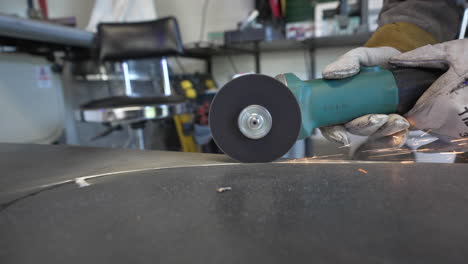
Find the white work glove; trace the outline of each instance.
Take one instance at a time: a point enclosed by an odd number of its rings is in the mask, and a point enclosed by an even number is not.
[[[357,118],[343,125],[338,125],[321,128],[321,132],[327,139],[347,145],[351,143],[348,133],[361,136],[369,136],[369,142],[373,142],[372,147],[376,148],[385,147],[399,147],[404,144],[408,135],[408,129],[410,125],[406,119],[399,115],[395,114],[388,115],[376,113]],[[388,60],[392,57],[401,53],[397,50],[391,47],[369,48],[362,47],[351,50],[326,67],[322,74],[325,79],[340,79],[349,77],[359,73],[360,68],[364,66],[380,66],[384,68],[389,67]]]
[[[411,125],[419,129],[427,130],[438,137],[447,141],[456,140],[461,138],[468,137],[468,40],[465,39],[446,42],[434,45],[428,45],[394,57],[390,61],[393,65],[404,67],[435,68],[448,71],[438,78],[418,100],[414,107],[405,115]]]
[[[452,141],[456,145],[460,145],[460,138],[468,138],[468,88],[468,53],[468,40],[456,40],[434,45],[429,45],[395,56],[385,56],[389,53],[382,50],[389,48],[364,49],[360,54],[366,54],[364,59],[360,58],[361,65],[372,66],[362,62],[375,62],[379,65],[391,64],[402,67],[436,68],[448,71],[437,79],[419,99],[413,108],[405,116],[414,128],[428,131],[446,142]],[[357,134],[364,134],[362,128],[368,132],[377,127],[376,132],[368,134],[375,138],[387,133],[378,133],[383,129],[398,130],[396,126],[390,129],[393,125],[389,122],[390,118],[385,122],[371,121],[372,117],[368,117],[368,122],[361,126],[357,120],[363,120],[363,116],[344,125],[340,134],[335,132],[332,127],[323,129],[326,138],[347,143],[339,137],[347,138],[345,131]],[[334,63],[325,69],[324,76],[340,76],[338,64]],[[349,72],[351,67],[347,64],[340,68]],[[403,117],[396,118],[401,125],[404,121]],[[380,61],[372,58],[379,57]],[[353,61],[345,58],[345,61]],[[336,71],[332,75],[330,71]]]

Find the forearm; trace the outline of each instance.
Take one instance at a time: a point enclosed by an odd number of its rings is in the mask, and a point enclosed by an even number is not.
[[[379,28],[365,45],[368,47],[388,46],[393,47],[403,52],[411,50],[424,45],[437,43],[455,39],[458,32],[463,10],[463,8],[457,5],[454,0],[409,0],[405,1],[393,0],[385,0],[384,5],[379,17]]]

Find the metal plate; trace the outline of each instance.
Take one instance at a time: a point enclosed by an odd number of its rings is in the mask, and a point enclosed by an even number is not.
[[[210,126],[213,137],[218,146],[229,156],[241,162],[269,162],[277,159],[284,155],[293,145],[297,139],[301,124],[301,113],[295,97],[289,89],[283,84],[273,78],[263,75],[252,74],[239,77],[227,83],[216,95],[211,105],[210,114]],[[269,133],[264,137],[260,139],[250,139],[244,136],[240,131],[238,125],[238,119],[239,115],[244,108],[251,105],[259,105],[264,107],[268,110],[272,117],[272,127]]]
[[[23,146],[0,145],[0,163],[2,170],[0,193],[10,190],[22,190],[50,185],[38,192],[20,197],[0,210],[0,263],[35,263],[38,259],[45,263],[332,263],[464,263],[468,257],[468,232],[465,227],[468,220],[468,189],[467,164],[425,164],[337,162],[252,164],[219,164],[225,156],[160,152],[148,152],[27,145]],[[85,181],[88,186],[78,184],[74,178],[93,174],[101,176],[90,177]],[[230,191],[218,193],[219,187],[231,187]],[[122,169],[137,169],[121,173]]]
[[[159,151],[141,151],[126,149],[104,148],[76,146],[26,144],[0,143],[0,168],[4,176],[0,176],[0,204],[5,204],[11,201],[42,191],[48,187],[88,175],[102,175],[119,173],[128,171],[157,169],[164,168],[215,165],[232,163],[233,161],[224,155]]]

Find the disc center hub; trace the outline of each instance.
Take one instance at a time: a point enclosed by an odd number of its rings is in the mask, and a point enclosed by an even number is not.
[[[258,139],[262,138],[267,135],[270,131],[272,126],[272,119],[271,115],[268,110],[264,107],[259,105],[251,105],[244,108],[239,115],[238,119],[238,123],[239,129],[244,136],[251,139]]]
[[[255,113],[248,117],[248,125],[250,129],[258,129],[262,127],[263,125],[264,120],[263,117]]]

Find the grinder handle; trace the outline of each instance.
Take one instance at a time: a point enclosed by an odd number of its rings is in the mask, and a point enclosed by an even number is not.
[[[402,115],[410,111],[417,101],[422,95],[441,75],[445,73],[445,71],[438,69],[407,68],[394,68],[390,69],[395,79],[398,88],[398,92],[399,102],[397,109],[397,113]]]

